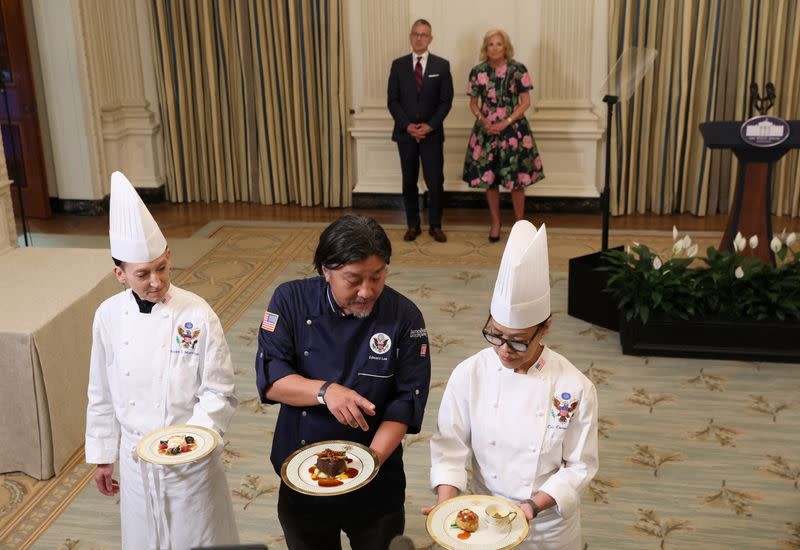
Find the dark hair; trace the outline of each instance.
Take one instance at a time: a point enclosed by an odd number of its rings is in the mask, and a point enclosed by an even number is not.
[[[379,257],[388,265],[391,257],[391,242],[383,229],[373,218],[350,214],[341,217],[332,223],[322,232],[314,257],[314,264],[317,271],[321,276],[323,266],[328,269],[336,269],[344,265],[362,261],[373,255]]]
[[[422,18],[420,18],[413,22],[411,29],[412,28],[420,24],[423,25],[427,26],[428,28],[432,30],[432,26],[426,19]]]
[[[115,258],[112,255],[112,259],[116,267],[124,268],[124,262]]]

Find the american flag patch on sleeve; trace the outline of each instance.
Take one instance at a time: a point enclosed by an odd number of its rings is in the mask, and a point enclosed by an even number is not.
[[[261,328],[270,332],[274,332],[280,315],[266,311],[265,311]]]

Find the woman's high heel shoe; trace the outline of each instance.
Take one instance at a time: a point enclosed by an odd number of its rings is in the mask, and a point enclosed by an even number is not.
[[[495,243],[499,241],[500,240],[500,236],[495,236],[489,235],[488,237],[488,241],[491,243]]]

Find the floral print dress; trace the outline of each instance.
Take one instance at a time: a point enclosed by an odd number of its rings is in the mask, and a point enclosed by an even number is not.
[[[472,187],[483,188],[502,186],[508,189],[521,189],[544,178],[541,160],[526,117],[514,122],[499,135],[488,135],[481,122],[476,120],[469,141],[464,165],[463,180]],[[511,60],[507,64],[495,69],[485,62],[475,66],[470,73],[467,93],[472,97],[480,97],[481,111],[489,123],[498,122],[508,118],[519,103],[519,94],[532,89],[532,82],[524,65]]]

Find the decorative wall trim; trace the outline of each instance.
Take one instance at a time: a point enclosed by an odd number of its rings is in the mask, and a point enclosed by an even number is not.
[[[55,213],[61,213],[85,216],[101,216],[109,213],[109,196],[107,195],[102,199],[93,200],[87,199],[63,199],[56,197],[50,197],[51,210]],[[137,192],[145,204],[158,204],[166,201],[166,189],[164,183],[158,187],[151,188],[145,187],[136,187]]]

